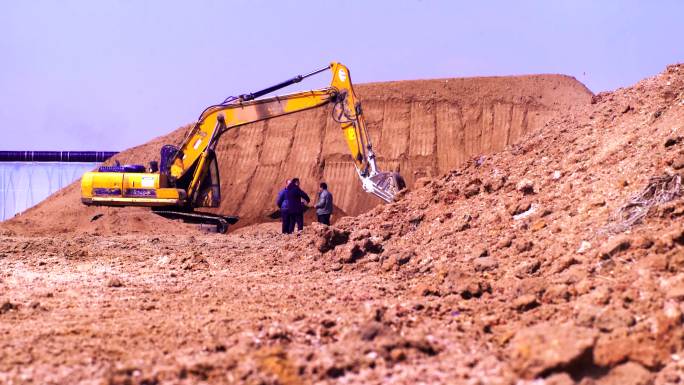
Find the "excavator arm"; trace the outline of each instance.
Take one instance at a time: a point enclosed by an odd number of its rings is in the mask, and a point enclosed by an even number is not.
[[[333,74],[331,85],[337,92],[333,113],[333,117],[341,126],[342,130],[364,190],[379,197],[387,202],[393,201],[396,194],[406,186],[403,179],[398,173],[390,172],[380,172],[376,163],[376,159],[363,115],[361,104],[358,100],[353,89],[349,69],[340,63],[333,62],[330,67]]]
[[[392,201],[395,194],[403,187],[403,181],[397,173],[382,173],[378,171],[371,143],[363,117],[361,105],[358,101],[352,87],[349,71],[344,65],[335,62],[328,66],[305,75],[301,75],[279,84],[254,93],[244,94],[234,98],[228,98],[224,103],[208,107],[200,116],[197,122],[189,132],[176,153],[170,160],[170,178],[177,180],[182,178],[189,172],[194,172],[186,191],[188,197],[193,197],[205,175],[207,159],[222,134],[232,128],[251,123],[326,105],[333,104],[333,119],[339,123],[364,189],[388,202]],[[328,69],[332,70],[333,75],[330,87],[314,90],[261,99],[256,99],[266,94],[288,86]]]

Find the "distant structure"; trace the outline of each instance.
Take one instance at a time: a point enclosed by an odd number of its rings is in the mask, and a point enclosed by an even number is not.
[[[11,218],[38,203],[53,193],[80,178],[83,173],[94,169],[102,162],[116,154],[118,152],[86,151],[0,151],[0,221]]]

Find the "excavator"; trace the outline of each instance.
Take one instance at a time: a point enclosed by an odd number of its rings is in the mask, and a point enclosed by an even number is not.
[[[333,62],[328,66],[290,79],[259,91],[226,98],[222,103],[207,107],[179,146],[168,145],[162,146],[159,163],[152,161],[148,169],[143,165],[126,165],[102,166],[97,171],[87,172],[83,175],[81,183],[81,200],[87,205],[126,206],[147,206],[160,215],[189,222],[216,225],[217,232],[226,233],[229,224],[237,223],[238,217],[218,215],[196,209],[218,207],[221,199],[219,174],[215,148],[222,134],[233,128],[251,123],[301,111],[332,105],[331,114],[335,122],[339,123],[350,152],[363,189],[387,202],[391,202],[399,191],[405,187],[404,179],[397,173],[379,171],[369,135],[364,121],[362,108],[353,90],[349,70],[341,63]],[[329,87],[266,98],[261,97],[328,70],[332,72],[332,80]]]

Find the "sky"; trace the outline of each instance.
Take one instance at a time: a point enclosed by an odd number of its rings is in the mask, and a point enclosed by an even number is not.
[[[22,1],[0,0],[0,150],[80,150],[119,151],[145,142],[195,120],[204,107],[224,100],[227,96],[251,92],[338,61],[349,66],[354,83],[410,79],[549,73],[572,75],[596,92],[624,87],[662,71],[666,65],[684,61],[684,1],[576,0],[539,1],[335,0],[212,1],[154,0],[40,0]],[[325,87],[330,82],[327,73],[300,83],[292,91]]]

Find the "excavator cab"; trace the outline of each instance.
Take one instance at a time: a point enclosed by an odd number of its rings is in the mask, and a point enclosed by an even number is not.
[[[179,153],[180,149],[176,146],[167,144],[162,147],[160,151],[160,157],[159,172],[165,175],[170,176],[171,166],[175,157]]]

